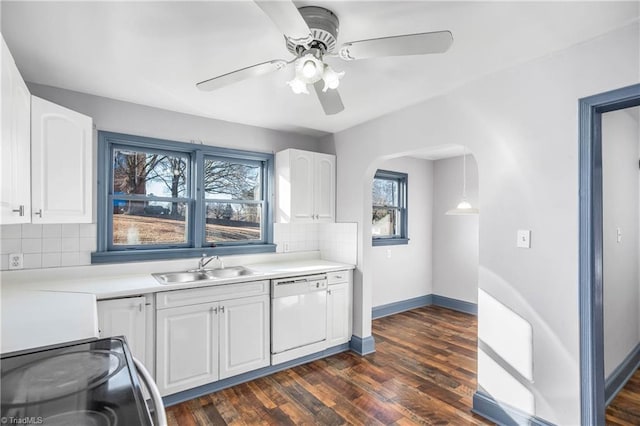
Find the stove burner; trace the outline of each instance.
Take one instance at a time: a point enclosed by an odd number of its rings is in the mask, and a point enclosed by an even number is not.
[[[79,392],[91,389],[105,382],[123,368],[124,361],[119,353],[107,350],[95,350],[63,353],[49,358],[37,360],[8,371],[2,375],[2,391],[1,400],[2,404],[15,405],[41,403],[60,398]],[[65,424],[85,424],[75,422]],[[85,423],[91,425],[94,423]]]
[[[105,411],[81,410],[62,413],[47,417],[43,419],[43,424],[50,426],[67,426],[71,425],[94,426],[117,426],[117,415],[113,410],[108,407],[105,407]]]

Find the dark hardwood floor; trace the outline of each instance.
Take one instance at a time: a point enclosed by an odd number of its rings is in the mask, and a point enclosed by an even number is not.
[[[640,370],[637,370],[630,380],[614,399],[607,409],[606,414],[606,421],[607,425],[616,425],[635,426],[640,425]]]
[[[373,425],[444,424],[461,425],[493,424],[470,412],[473,394],[476,388],[477,317],[434,306],[430,306],[375,320],[372,325],[376,343],[376,353],[363,357],[347,352],[303,365],[167,408],[168,425],[188,426],[192,425],[257,424],[292,425],[309,424],[331,425],[352,424]]]

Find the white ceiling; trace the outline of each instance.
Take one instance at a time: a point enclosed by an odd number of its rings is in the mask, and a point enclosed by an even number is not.
[[[181,112],[269,128],[319,135],[336,132],[425,100],[487,74],[554,52],[599,35],[639,19],[639,1],[615,2],[544,2],[320,1],[296,1],[296,6],[317,5],[332,9],[340,19],[339,43],[377,37],[428,31],[452,30],[455,42],[449,52],[439,55],[371,59],[351,62],[329,59],[334,69],[346,71],[340,90],[346,110],[335,116],[325,116],[314,95],[294,95],[285,83],[293,76],[290,69],[235,84],[213,92],[200,92],[194,83],[233,70],[276,58],[290,59],[283,38],[265,14],[252,1],[148,2],[12,2],[2,0],[2,31],[25,80]]]

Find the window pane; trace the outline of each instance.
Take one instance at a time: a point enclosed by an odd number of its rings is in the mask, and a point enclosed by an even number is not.
[[[205,238],[207,243],[236,242],[262,240],[261,227],[262,208],[261,204],[237,203],[229,203],[207,202],[206,209],[206,233]]]
[[[400,212],[398,209],[390,208],[383,208],[373,207],[372,228],[372,233],[373,237],[387,237],[398,236],[400,233]]]
[[[113,245],[183,244],[187,242],[187,222],[184,218],[188,217],[186,203],[176,202],[113,200]]]
[[[113,194],[126,194],[151,195],[178,198],[186,196],[186,187],[189,159],[187,155],[173,154],[161,154],[146,152],[139,150],[113,149]]]
[[[253,165],[210,159],[205,159],[204,185],[205,189],[205,196],[207,199],[252,200],[261,200],[262,195],[261,186],[261,166],[257,164]]]
[[[376,178],[373,182],[372,191],[372,195],[373,205],[382,206],[398,206],[399,181],[393,180]]]

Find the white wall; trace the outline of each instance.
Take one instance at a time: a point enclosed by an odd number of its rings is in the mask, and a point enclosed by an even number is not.
[[[275,152],[288,148],[296,148],[325,153],[333,148],[330,144],[323,144],[315,137],[267,129],[185,114],[137,104],[31,83],[27,84],[33,95],[43,98],[92,117],[96,128],[100,130],[186,142],[194,142],[221,147],[266,152]]]
[[[434,161],[433,240],[433,293],[439,295],[472,303],[477,303],[478,295],[479,215],[445,215],[446,211],[452,209],[460,202],[463,184],[463,156]],[[480,208],[478,193],[478,174],[477,165],[473,155],[468,154],[466,158],[466,186],[467,200],[476,208]]]
[[[479,326],[491,319],[499,328],[490,336],[478,335],[484,346],[500,350],[485,354],[482,345],[479,352],[478,374],[479,386],[495,398],[556,424],[575,425],[580,423],[578,271],[578,99],[640,82],[640,31],[636,23],[576,46],[480,79],[447,94],[333,135],[339,162],[337,168],[337,220],[368,224],[371,199],[370,183],[379,162],[386,158],[410,154],[433,144],[467,144],[477,160],[482,191],[482,209],[479,219],[479,288],[504,309],[492,312],[479,302]],[[369,226],[359,226],[358,268],[354,277],[354,334],[363,338],[371,336],[371,312],[373,287],[374,255],[370,246],[371,231]],[[532,380],[517,374],[505,364],[528,350],[531,361]],[[531,327],[531,340],[522,347],[517,346],[509,315],[518,318],[519,330]],[[516,249],[517,229],[532,229],[532,249]]]
[[[386,161],[378,164],[378,169],[408,173],[408,231],[409,241],[408,245],[377,246],[371,248],[372,260],[373,292],[372,306],[374,307],[427,295],[432,293],[432,234],[433,168],[431,161],[414,158],[404,157]],[[371,227],[371,217],[366,225]],[[368,187],[371,194],[371,180]]]
[[[640,341],[640,330],[638,326],[640,315],[638,304],[639,293],[639,272],[638,268],[639,244],[639,177],[640,171],[638,167],[640,136],[637,114],[632,114],[626,109],[603,114],[602,120],[603,132],[602,136],[603,176],[603,265],[605,377],[608,377]],[[617,229],[621,229],[621,240],[617,242]]]

